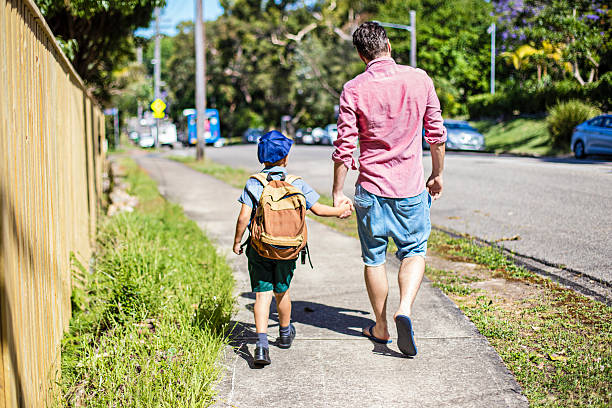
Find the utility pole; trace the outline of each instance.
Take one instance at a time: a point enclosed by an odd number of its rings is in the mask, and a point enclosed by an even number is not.
[[[384,27],[399,29],[405,30],[411,32],[410,45],[410,65],[416,68],[417,64],[417,55],[416,32],[416,13],[414,10],[410,10],[410,25],[406,25],[390,23],[375,21],[374,22]]]
[[[416,33],[416,11],[410,9],[410,24],[411,30],[410,28],[411,37],[410,60],[410,66],[417,68],[417,56]]]
[[[160,8],[158,7],[154,9],[155,19],[155,40],[154,63],[154,100],[160,99],[161,65],[161,57],[160,34],[160,29],[159,25],[160,21]],[[155,146],[158,147],[159,135],[159,124],[160,120],[158,117],[156,120],[156,127]]]
[[[154,64],[154,99],[160,98],[160,92],[161,70],[161,55],[160,32],[160,9],[156,7],[154,11],[155,19],[155,37]]]
[[[206,67],[205,44],[205,34],[203,18],[203,7],[202,0],[195,0],[196,4],[195,39],[196,67],[196,109],[197,113],[196,122],[197,135],[196,156],[196,160],[203,160],[205,155],[205,121],[207,120],[206,113]]]
[[[496,24],[492,23],[488,28],[487,32],[491,34],[491,79],[490,90],[491,94],[495,94],[495,61],[496,53],[495,44],[496,28]]]

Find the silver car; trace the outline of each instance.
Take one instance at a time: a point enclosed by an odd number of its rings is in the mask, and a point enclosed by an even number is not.
[[[444,125],[447,130],[447,135],[446,148],[450,150],[462,150],[481,151],[485,150],[485,143],[483,135],[465,121],[455,120],[445,120]],[[423,128],[423,149],[429,149],[429,144],[424,139],[425,132]]]
[[[582,159],[587,155],[597,154],[612,155],[612,115],[600,115],[577,126],[574,130],[571,141],[571,146],[576,158]]]

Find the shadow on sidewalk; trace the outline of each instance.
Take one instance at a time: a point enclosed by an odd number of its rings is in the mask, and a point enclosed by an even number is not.
[[[374,324],[373,320],[362,316],[371,314],[365,311],[331,306],[320,303],[296,300],[292,302],[292,322],[299,323],[329,330],[340,334],[358,337],[362,337],[361,329]],[[229,332],[230,344],[233,348],[235,353],[245,360],[251,369],[260,369],[254,363],[253,355],[247,346],[257,343],[257,337],[254,323],[232,321],[230,325],[233,329]],[[374,343],[372,353],[383,356],[402,358],[407,358],[403,354],[391,349],[386,345]],[[278,322],[278,316],[275,301],[273,301],[270,310],[270,317],[272,321]],[[249,299],[255,299],[255,293],[245,292],[239,296]],[[253,311],[254,302],[244,306],[249,310]],[[269,329],[278,328],[278,323],[269,325]],[[273,331],[268,330],[269,336],[274,337]],[[276,346],[276,341],[269,341],[272,346]],[[358,313],[360,316],[353,315]]]
[[[296,300],[292,300],[292,309],[291,318],[292,322],[304,324],[329,330],[340,334],[361,337],[361,329],[374,324],[374,320],[361,316],[368,315],[371,313],[365,311],[340,307],[336,307],[314,302]],[[273,301],[271,306],[270,315],[271,320],[278,322],[278,316],[275,302]],[[245,292],[240,295],[242,298],[255,299],[255,293]],[[253,311],[254,302],[245,306],[248,310]],[[269,326],[275,328],[278,324]],[[360,316],[353,315],[358,313]]]

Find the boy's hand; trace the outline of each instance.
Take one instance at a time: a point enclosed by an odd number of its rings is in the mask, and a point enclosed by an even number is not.
[[[239,241],[238,243],[234,243],[233,247],[233,251],[235,254],[240,255],[243,253],[243,249],[241,248],[241,244]]]
[[[341,211],[340,215],[338,215],[338,218],[342,219],[347,218],[352,214],[352,207],[351,203],[344,202],[344,203],[338,206],[339,207]]]

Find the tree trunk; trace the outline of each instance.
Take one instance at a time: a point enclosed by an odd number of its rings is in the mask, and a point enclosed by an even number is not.
[[[585,85],[585,81],[581,77],[577,62],[576,62],[572,64],[574,73],[573,71],[574,76],[583,87]]]

